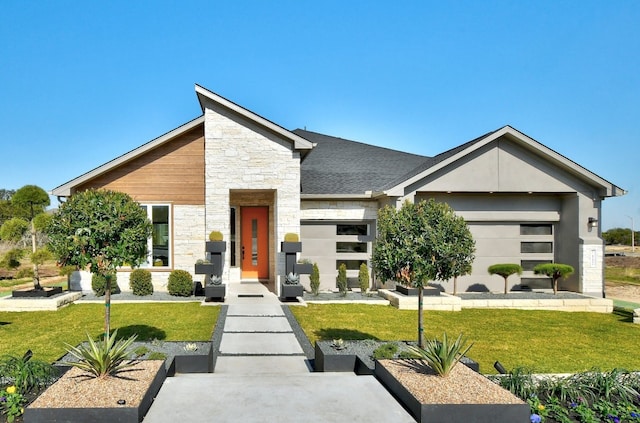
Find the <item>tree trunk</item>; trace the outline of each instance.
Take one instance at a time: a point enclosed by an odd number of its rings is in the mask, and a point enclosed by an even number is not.
[[[453,287],[453,295],[456,295],[457,293],[457,276],[454,276]]]
[[[553,287],[554,295],[558,294],[557,293],[557,284],[558,278],[554,277],[553,280]]]
[[[504,294],[506,295],[508,292],[508,286],[507,281],[508,277],[504,277],[505,284],[504,289]]]
[[[424,336],[423,313],[423,288],[421,284],[418,288],[418,321],[419,319],[418,326],[418,346],[423,349],[424,346]]]
[[[105,330],[104,328],[105,336],[105,343],[110,333],[110,319],[111,287],[111,277],[112,277],[111,273],[105,274]]]
[[[42,288],[39,281],[39,267],[37,263],[33,263],[33,271],[34,275],[33,277],[34,289],[41,290]],[[32,248],[32,252],[35,253],[37,248],[36,241],[36,233],[34,220],[32,215],[31,224],[31,228]]]

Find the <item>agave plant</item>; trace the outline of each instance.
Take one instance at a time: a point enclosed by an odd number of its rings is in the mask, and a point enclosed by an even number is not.
[[[447,376],[459,361],[469,350],[473,344],[466,346],[466,341],[461,333],[458,337],[452,344],[449,341],[445,332],[442,341],[435,339],[426,341],[424,348],[413,346],[408,347],[419,359],[423,359],[438,375],[443,377]]]
[[[103,378],[117,373],[136,364],[137,360],[130,360],[130,347],[137,337],[135,334],[128,338],[116,340],[117,336],[117,329],[110,335],[105,333],[104,340],[96,342],[88,335],[88,345],[81,345],[78,347],[74,347],[68,344],[68,352],[78,360],[67,363],[72,366],[77,367],[87,372],[97,378]]]

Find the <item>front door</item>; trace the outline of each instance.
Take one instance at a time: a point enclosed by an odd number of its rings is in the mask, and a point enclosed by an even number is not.
[[[269,221],[268,216],[269,207],[241,207],[241,250],[242,272],[242,278],[261,279],[269,279],[269,252],[268,225]]]

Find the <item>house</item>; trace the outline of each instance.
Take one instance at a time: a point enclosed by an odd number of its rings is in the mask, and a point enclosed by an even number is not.
[[[153,225],[148,262],[156,289],[163,289],[172,268],[193,272],[195,261],[205,256],[205,242],[211,230],[221,231],[228,246],[224,256],[224,282],[232,286],[246,279],[261,280],[274,292],[280,291],[279,282],[284,276],[284,256],[279,249],[286,233],[299,233],[303,248],[300,257],[319,264],[322,289],[335,289],[338,264],[346,263],[349,277],[355,279],[361,262],[369,264],[375,238],[377,210],[387,204],[400,207],[403,202],[431,198],[449,203],[467,222],[476,241],[477,250],[472,274],[458,279],[458,290],[502,290],[503,279],[487,274],[487,266],[498,263],[521,263],[525,270],[521,277],[510,277],[511,288],[550,288],[550,281],[532,274],[535,264],[556,261],[573,265],[577,272],[560,285],[564,289],[603,297],[603,243],[600,230],[601,200],[626,193],[620,188],[508,125],[431,158],[298,129],[291,131],[196,84],[195,89],[203,114],[195,119],[52,190],[52,194],[62,198],[93,187],[125,191],[144,206]],[[118,274],[123,288],[127,287],[128,273],[124,270]],[[91,289],[85,274],[79,282],[82,289]],[[452,284],[442,283],[449,291]],[[371,281],[378,287],[382,281]]]

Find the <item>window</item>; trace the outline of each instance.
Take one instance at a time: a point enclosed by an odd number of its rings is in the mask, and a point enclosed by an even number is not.
[[[552,235],[552,224],[520,224],[520,235]]]
[[[336,253],[368,253],[367,243],[365,242],[336,242]]]
[[[365,236],[368,235],[368,224],[338,224],[336,227],[336,235],[361,235]]]
[[[147,213],[147,215],[152,224],[152,235],[148,242],[148,252],[147,265],[157,267],[169,267],[171,254],[170,206],[168,205],[143,205],[142,207]]]
[[[553,253],[553,242],[521,242],[521,253]]]
[[[543,264],[552,263],[552,260],[521,260],[521,265],[524,271],[533,271],[534,267],[540,264]]]
[[[346,265],[346,269],[349,270],[359,270],[361,264],[363,263],[367,264],[367,260],[336,260],[336,270],[338,270],[340,265],[343,263]]]

